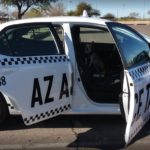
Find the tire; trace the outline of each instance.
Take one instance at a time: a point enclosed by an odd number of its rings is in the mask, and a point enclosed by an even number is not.
[[[2,125],[6,120],[8,117],[8,113],[9,115],[8,111],[8,107],[6,102],[3,96],[2,95],[1,93],[0,96],[0,125]]]

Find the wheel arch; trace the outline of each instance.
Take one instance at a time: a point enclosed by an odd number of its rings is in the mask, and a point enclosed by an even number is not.
[[[9,115],[16,115],[20,114],[20,112],[17,106],[14,102],[8,95],[1,91],[0,92],[0,98],[6,103]]]

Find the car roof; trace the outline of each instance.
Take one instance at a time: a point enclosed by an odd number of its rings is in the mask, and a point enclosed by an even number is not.
[[[17,25],[27,23],[33,23],[37,22],[35,23],[48,22],[53,22],[66,23],[64,22],[71,23],[91,23],[100,24],[106,26],[106,22],[111,22],[108,20],[98,18],[86,17],[72,17],[64,16],[66,17],[62,16],[64,17],[48,17],[32,18],[28,19],[16,20],[7,22],[0,25],[0,30],[1,30],[6,27],[9,26],[13,25]]]

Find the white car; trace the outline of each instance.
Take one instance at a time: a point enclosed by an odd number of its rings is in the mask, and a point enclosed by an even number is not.
[[[26,125],[30,125],[61,114],[100,114],[123,115],[126,121],[125,140],[128,144],[150,118],[150,51],[149,44],[143,36],[129,27],[121,24],[99,19],[95,19],[84,17],[55,17],[53,18],[42,18],[13,21],[6,23],[0,25],[0,91],[1,95],[0,106],[0,117],[1,123],[7,116],[7,114],[14,115],[18,114],[22,115],[23,120]]]

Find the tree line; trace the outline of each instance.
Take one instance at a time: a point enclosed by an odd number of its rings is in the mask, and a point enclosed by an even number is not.
[[[100,10],[95,9],[89,4],[85,2],[83,2],[79,3],[75,9],[67,12],[65,10],[63,3],[58,0],[1,0],[0,3],[3,7],[7,8],[11,7],[16,8],[16,11],[12,12],[12,16],[16,19],[22,19],[23,17],[28,18],[32,17],[51,16],[65,16],[63,15],[70,16],[81,16],[83,12],[83,10],[86,10],[89,16],[95,16],[112,20],[114,20],[118,19],[114,14],[110,13],[108,13],[102,16]],[[136,19],[140,18],[139,13],[135,12],[131,12],[127,17],[123,17],[119,19],[125,20]],[[148,11],[148,15],[150,15],[150,11]]]

